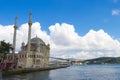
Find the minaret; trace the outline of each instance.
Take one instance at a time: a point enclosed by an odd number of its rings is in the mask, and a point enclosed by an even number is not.
[[[32,12],[30,12],[28,25],[29,26],[28,35],[28,53],[30,52],[30,48],[31,44],[30,46],[31,40],[31,32],[32,20]]]
[[[16,15],[14,26],[14,30],[13,43],[13,49],[12,53],[14,54],[15,53],[16,41],[16,33],[17,27],[18,17]]]

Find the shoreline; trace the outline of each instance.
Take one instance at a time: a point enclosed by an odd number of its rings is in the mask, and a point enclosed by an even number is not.
[[[35,68],[21,69],[8,71],[2,71],[2,76],[11,75],[19,74],[23,73],[27,73],[40,71],[53,70],[55,69],[66,68],[70,66],[68,65],[64,66],[55,66],[51,67],[39,68]]]

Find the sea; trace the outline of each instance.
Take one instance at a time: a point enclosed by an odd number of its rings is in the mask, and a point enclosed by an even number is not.
[[[120,64],[103,64],[99,65],[73,65],[69,67],[65,68],[58,69],[46,71],[35,72],[29,73],[24,73],[16,75],[2,76],[1,80],[120,80]]]

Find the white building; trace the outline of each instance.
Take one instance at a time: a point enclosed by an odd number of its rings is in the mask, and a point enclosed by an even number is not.
[[[31,39],[30,47],[31,45],[29,53],[27,52],[28,48],[27,50],[28,45],[26,44],[25,46],[25,43],[22,43],[21,47],[21,51],[19,53],[18,62],[18,66],[24,68],[30,68],[34,67],[32,68],[39,67],[44,67],[48,66],[49,60],[50,49],[50,45],[48,44],[46,45],[44,41],[36,36],[36,37]]]

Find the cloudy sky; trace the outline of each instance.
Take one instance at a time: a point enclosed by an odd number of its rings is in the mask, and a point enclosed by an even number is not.
[[[119,33],[120,27],[120,0],[0,0],[0,40],[6,40],[6,41],[11,43],[12,45],[13,34],[13,30],[14,20],[16,15],[18,16],[18,20],[17,39],[16,51],[17,53],[20,49],[21,43],[24,41],[26,44],[27,42],[28,23],[29,13],[32,9],[33,17],[33,18],[32,23],[33,21],[32,30],[32,38],[36,36],[37,35],[48,44],[49,43],[51,47],[51,56],[65,58],[87,59],[88,59],[100,57],[107,57],[105,56],[112,57],[116,57],[120,56],[120,31]]]

